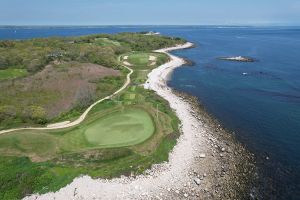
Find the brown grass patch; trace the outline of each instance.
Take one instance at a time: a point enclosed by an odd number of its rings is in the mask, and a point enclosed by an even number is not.
[[[120,72],[116,70],[98,65],[95,64],[71,62],[57,65],[52,64],[47,66],[41,71],[33,75],[20,79],[2,82],[0,84],[0,89],[1,93],[0,100],[0,106],[7,105],[16,107],[19,112],[24,112],[28,106],[35,105],[42,107],[45,110],[47,118],[53,118],[61,113],[66,112],[79,104],[85,106],[84,104],[88,104],[99,96],[99,91],[96,97],[96,80],[109,76],[119,76]]]

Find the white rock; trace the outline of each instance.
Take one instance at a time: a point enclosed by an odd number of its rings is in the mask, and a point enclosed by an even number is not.
[[[198,156],[201,158],[205,158],[207,156],[203,153],[202,153]]]

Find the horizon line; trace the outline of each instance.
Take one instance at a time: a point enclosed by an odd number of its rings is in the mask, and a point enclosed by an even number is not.
[[[77,27],[95,27],[114,26],[215,26],[234,27],[299,27],[300,25],[279,24],[232,24],[135,24],[137,25],[131,24],[107,24],[103,25],[99,24],[98,25],[94,24],[87,25],[75,24],[77,25],[65,24],[61,25],[49,24],[50,25],[45,24],[37,25],[39,24],[35,24],[29,25],[31,24],[17,25],[10,24],[8,25],[4,24],[0,24],[0,27]]]

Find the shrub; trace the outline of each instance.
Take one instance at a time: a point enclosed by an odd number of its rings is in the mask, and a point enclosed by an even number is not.
[[[39,124],[45,124],[47,122],[46,113],[45,109],[43,107],[39,106],[31,105],[33,106],[30,106],[24,110],[23,114],[23,118],[25,118],[26,120],[26,118],[30,119]]]

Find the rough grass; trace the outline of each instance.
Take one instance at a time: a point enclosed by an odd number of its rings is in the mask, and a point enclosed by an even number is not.
[[[28,73],[26,69],[22,69],[8,68],[9,69],[0,70],[0,81],[4,80],[13,79],[26,76]]]
[[[112,93],[120,87],[123,83],[122,75],[119,71],[93,64],[85,63],[69,62],[56,65],[49,65],[43,70],[33,75],[16,80],[8,80],[1,82],[0,87],[1,92],[0,101],[0,129],[3,129],[18,125],[19,126],[28,126],[38,124],[50,123],[64,117],[72,117],[80,111],[87,107],[94,101]]]

